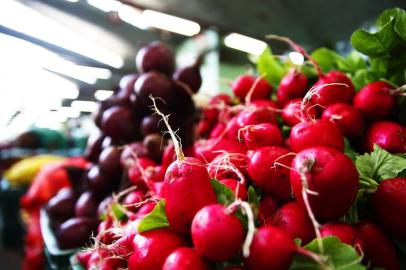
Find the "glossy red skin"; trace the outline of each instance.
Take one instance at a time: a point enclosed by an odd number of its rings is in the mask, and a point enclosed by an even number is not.
[[[244,239],[244,231],[240,221],[233,213],[227,214],[225,206],[218,204],[214,204],[202,208],[195,216],[192,223],[191,233],[194,246],[197,252],[203,256],[213,261],[223,261],[231,259],[242,246]]]
[[[241,75],[233,81],[231,87],[234,94],[241,102],[244,102],[247,95],[257,79],[257,78],[251,75]],[[259,79],[259,80],[253,91],[251,96],[251,100],[264,99],[269,99],[272,92],[272,87],[267,81],[263,79]]]
[[[285,123],[290,126],[293,126],[303,121],[308,120],[313,120],[317,118],[317,111],[315,107],[312,107],[312,104],[308,103],[306,103],[305,107],[305,111],[301,114],[301,107],[302,99],[294,99],[286,103],[282,110],[281,116],[284,122]]]
[[[297,238],[301,239],[303,244],[306,244],[313,240],[315,236],[314,229],[310,219],[309,218],[305,208],[297,202],[290,202],[280,207],[273,216],[271,221],[271,225],[282,229],[287,232],[290,236],[292,240]]]
[[[315,161],[310,170],[304,174],[307,180],[308,188],[314,192],[318,192],[318,196],[309,194],[308,195],[310,206],[316,218],[323,221],[337,219],[344,215],[352,205],[356,195],[359,183],[359,176],[356,168],[351,159],[344,154],[332,148],[326,147],[313,147],[301,151],[296,155],[291,164],[290,179],[293,192],[299,203],[303,206],[305,206],[302,195],[302,180],[299,171],[303,170],[309,160]]]
[[[138,186],[143,187],[141,188],[145,187],[146,183],[145,182],[149,179],[144,179],[144,175],[141,172],[139,167],[141,167],[144,171],[157,165],[156,164],[153,160],[152,160],[148,158],[138,158],[128,169],[128,177],[131,183]]]
[[[364,249],[365,254],[372,266],[379,267],[389,270],[400,270],[400,268],[395,249],[391,241],[379,227],[374,223],[370,221],[363,221],[356,225],[357,230],[364,244]]]
[[[147,202],[139,208],[138,212],[136,214],[137,218],[140,218],[150,213],[154,208],[156,204],[155,202]]]
[[[329,106],[324,110],[321,119],[329,121],[337,125],[337,126],[341,131],[343,135],[349,138],[356,138],[362,135],[365,127],[365,122],[363,117],[361,113],[354,107],[348,104],[344,103],[337,103]]]
[[[250,249],[250,253],[249,257],[245,259],[245,266],[251,270],[268,270],[272,269],[285,270],[289,269],[296,249],[296,247],[293,241],[287,233],[281,229],[270,226],[265,227],[260,227],[255,234]]]
[[[264,124],[259,124],[251,126],[246,127],[240,134],[241,134],[247,149],[253,150],[263,146],[284,146],[284,139],[281,130],[276,125],[268,123],[262,123]]]
[[[222,93],[223,94],[218,94],[210,98],[209,103],[209,105],[216,105],[221,104],[232,105],[232,97],[230,95]]]
[[[195,157],[201,160],[206,163],[206,162],[210,162],[214,160],[217,156],[221,154],[220,150],[224,151],[228,153],[246,154],[247,149],[244,144],[237,141],[238,140],[224,139],[220,139],[216,139],[200,140],[195,142]]]
[[[123,258],[127,260],[132,253],[133,251],[133,243],[135,235],[136,234],[130,234],[123,236],[119,239],[109,246],[109,251],[115,256],[117,256]]]
[[[236,169],[243,175],[247,175],[247,157],[245,154],[241,154],[229,155],[227,152],[225,155],[221,154],[211,161],[208,165],[208,169],[210,178],[215,178],[218,180],[230,178],[239,179],[239,177],[233,170],[228,168],[224,168],[224,166],[234,166],[234,169]]]
[[[208,270],[210,269],[207,263],[194,249],[187,247],[181,247],[172,252],[166,259],[162,270]]]
[[[373,121],[382,120],[386,118],[392,113],[396,106],[396,100],[394,96],[389,93],[394,88],[386,82],[377,81],[368,84],[361,89],[355,96],[353,102],[355,108],[362,112],[366,119]]]
[[[387,232],[404,241],[406,240],[406,220],[404,214],[406,211],[406,178],[392,178],[381,182],[376,192],[373,197],[373,206],[374,212],[379,222]]]
[[[139,190],[135,190],[127,194],[124,199],[122,203],[124,205],[125,205],[128,210],[132,211],[136,211],[137,207],[133,204],[136,204],[142,202],[145,198],[145,194],[143,191]]]
[[[242,123],[239,123],[238,120],[238,116],[234,116],[227,122],[226,127],[227,134],[227,138],[234,141],[238,141],[238,133],[241,128],[243,128],[243,127]],[[215,139],[217,138],[212,138]]]
[[[75,216],[78,217],[95,217],[95,216],[97,212],[98,206],[100,202],[98,196],[97,198],[96,194],[90,191],[85,191],[85,192],[81,194],[81,195],[77,201],[75,207]]]
[[[361,254],[365,253],[364,252],[364,245],[360,235],[359,234],[355,228],[348,224],[341,222],[330,222],[332,223],[327,223],[323,225],[320,229],[321,236],[324,237],[331,236],[335,236],[340,239],[340,241],[344,243],[352,246],[356,248],[356,250]]]
[[[266,146],[257,149],[249,156],[248,165],[248,173],[250,177],[261,190],[266,194],[270,195],[279,201],[285,202],[291,200],[291,188],[289,180],[289,169],[293,156],[287,154],[291,153],[287,149],[275,146]],[[286,166],[275,165],[275,161]]]
[[[210,133],[213,127],[212,123],[207,120],[203,120],[198,123],[197,130],[199,137],[207,137]]]
[[[165,147],[162,159],[162,167],[166,169],[170,165],[176,160],[176,156],[173,143],[170,143]],[[194,156],[194,147],[192,144],[191,146],[185,147],[182,149],[186,157],[187,156]]]
[[[365,133],[364,141],[365,143],[365,150],[372,153],[374,144],[376,144],[380,147],[391,153],[402,153],[406,152],[406,127],[394,122],[388,121],[384,121],[380,122],[376,122],[369,126]]]
[[[294,152],[298,152],[302,150],[310,147],[321,146],[331,147],[336,149],[342,152],[344,151],[344,138],[340,130],[337,126],[330,122],[325,120],[317,120],[313,121],[309,121],[300,123],[294,126],[291,131],[290,136],[290,144],[291,148]]]
[[[215,139],[218,138],[224,134],[226,128],[226,124],[222,123],[217,123],[212,129],[209,135],[210,140],[211,139]]]
[[[270,218],[274,215],[278,208],[278,203],[275,199],[270,196],[264,196],[260,201],[259,209],[258,214],[258,219],[261,224],[268,224]]]
[[[216,203],[217,199],[210,182],[210,178],[204,163],[195,158],[187,157],[182,161],[174,161],[168,168],[165,177],[165,198],[166,202],[165,207],[169,223],[172,229],[176,232],[186,234],[190,232],[190,226],[193,218],[200,209],[207,205]]]
[[[298,98],[302,98],[306,93],[308,89],[308,81],[306,76],[302,73],[294,69],[292,69],[288,74],[284,76],[280,82],[279,86],[277,90],[277,99],[280,104],[284,104],[291,100]]]
[[[247,194],[247,190],[245,186],[238,181],[234,179],[230,179],[224,179],[220,180],[221,183],[225,185],[229,188],[235,193],[233,194],[237,194],[237,198],[239,198],[244,201],[246,201],[248,197]],[[238,191],[237,193],[237,189],[238,187]]]
[[[187,245],[182,237],[167,229],[156,229],[137,234],[134,238],[133,243],[133,252],[128,261],[128,270],[161,270],[164,263],[168,255],[178,248]]]
[[[252,125],[266,123],[271,123],[276,125],[278,124],[276,116],[276,113],[269,107],[260,107],[252,106],[245,109],[238,114],[237,118],[237,122],[240,127],[244,127],[248,125]]]
[[[249,105],[259,108],[263,107],[271,109],[279,109],[279,105],[275,102],[271,100],[267,99],[259,99],[257,100],[253,100]]]
[[[87,267],[89,261],[94,251],[90,250],[86,251],[82,251],[78,252],[75,256],[80,264],[84,267]]]
[[[330,105],[336,103],[346,103],[350,104],[355,94],[355,89],[351,81],[344,73],[337,71],[331,71],[318,79],[313,88],[328,84],[335,83],[342,83],[348,86],[340,85],[331,85],[323,87],[318,89],[317,94],[313,95],[311,99],[313,104],[318,104],[325,108]]]

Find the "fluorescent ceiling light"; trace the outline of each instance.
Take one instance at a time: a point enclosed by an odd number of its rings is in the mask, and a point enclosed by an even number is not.
[[[71,106],[72,107],[77,109],[83,112],[93,112],[97,110],[97,103],[92,101],[74,100],[76,101],[72,101]]]
[[[59,107],[58,109],[57,107],[57,112],[62,115],[66,116],[68,118],[78,118],[80,115],[80,111],[77,109],[73,107]]]
[[[246,36],[236,33],[231,33],[225,37],[224,44],[228,47],[249,53],[255,55],[259,55],[263,52],[267,45],[265,42]]]
[[[80,1],[78,0],[65,0],[65,1],[73,3]]]
[[[118,14],[121,20],[126,22],[138,28],[143,30],[147,29],[148,25],[146,25],[143,21],[141,16],[142,12],[142,11],[131,6],[121,4],[118,8]]]
[[[291,52],[288,54],[289,58],[293,64],[298,65],[302,65],[304,62],[304,57],[301,53],[295,52]]]
[[[45,41],[66,49],[77,53],[95,60],[115,68],[121,68],[124,63],[122,57],[86,39],[77,33],[53,20],[30,8],[16,1],[0,1],[0,24],[4,26]],[[17,18],[25,18],[23,19],[15,19]]]
[[[121,3],[115,0],[87,0],[88,4],[97,8],[105,12],[117,11],[118,7],[122,4]]]
[[[94,95],[97,100],[101,101],[105,100],[111,96],[112,96],[114,92],[110,90],[97,90]]]
[[[195,22],[181,18],[151,10],[145,10],[141,15],[141,20],[148,25],[148,26],[165,30],[169,31],[188,36],[192,36],[198,34],[201,28],[199,24]]]

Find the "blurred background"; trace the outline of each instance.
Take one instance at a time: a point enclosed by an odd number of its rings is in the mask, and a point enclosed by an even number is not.
[[[264,37],[268,34],[288,36],[309,50],[323,46],[343,52],[350,50],[349,38],[354,29],[361,27],[369,28],[378,14],[388,7],[406,7],[406,1],[402,0],[345,0],[341,1],[257,0],[245,1],[203,0],[37,0],[0,0],[0,174],[17,160],[34,154],[49,153],[67,156],[74,156],[82,154],[88,136],[95,128],[91,114],[97,110],[97,102],[107,99],[118,89],[120,79],[125,75],[136,72],[135,56],[139,48],[154,40],[161,40],[169,44],[176,53],[177,66],[190,65],[201,52],[206,54],[201,70],[203,82],[199,93],[206,95],[229,91],[229,81],[252,68],[251,62],[270,44],[274,54],[283,54],[288,48],[282,44],[270,42]],[[19,269],[21,241],[18,237],[20,228],[16,209],[10,207],[13,203],[18,204],[18,198],[25,190],[10,188],[2,181],[2,189],[11,191],[1,196],[3,216],[2,225],[2,250],[0,258],[2,269]],[[4,215],[12,222],[4,222]]]

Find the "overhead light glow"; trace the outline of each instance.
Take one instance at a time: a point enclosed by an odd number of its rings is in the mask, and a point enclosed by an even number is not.
[[[291,52],[288,54],[289,58],[293,64],[301,66],[304,62],[304,57],[301,53],[295,52]]]
[[[76,100],[74,101],[72,101],[71,106],[72,107],[79,110],[83,112],[93,112],[97,110],[97,103],[92,101]]]
[[[64,0],[68,2],[75,3],[79,1],[80,0]]]
[[[243,35],[236,33],[231,33],[225,37],[224,44],[228,47],[249,53],[255,55],[259,55],[263,52],[267,45],[265,42]]]
[[[126,22],[138,28],[143,30],[147,29],[148,25],[146,25],[143,21],[141,16],[142,12],[142,11],[131,6],[125,5],[123,4],[118,7],[118,14],[121,20]]]
[[[97,90],[94,95],[97,100],[101,101],[105,100],[111,96],[112,96],[114,92],[110,90]]]
[[[105,12],[107,12],[116,11],[121,4],[121,3],[115,0],[87,0],[88,4],[101,10]]]
[[[78,118],[80,115],[80,111],[77,109],[73,107],[59,107],[58,109],[57,107],[57,112],[62,115],[66,116],[68,118]]]
[[[25,34],[45,41],[95,60],[115,68],[121,68],[124,63],[122,57],[84,38],[77,33],[53,20],[30,8],[16,1],[0,1],[0,25],[4,26]],[[15,19],[17,18],[25,18],[23,19]]]
[[[201,28],[199,24],[195,22],[156,11],[148,10],[144,10],[141,16],[141,20],[146,24],[151,27],[157,28],[169,31],[188,36],[192,36],[198,34]]]

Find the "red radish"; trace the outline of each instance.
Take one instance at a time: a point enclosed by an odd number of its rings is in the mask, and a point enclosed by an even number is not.
[[[240,181],[244,183],[245,179],[244,175],[246,175],[247,169],[247,156],[244,154],[223,153],[219,155],[209,163],[208,169],[210,178],[214,178],[218,180],[229,178],[239,179]]]
[[[125,207],[131,211],[135,211],[137,209],[136,204],[140,203],[141,202],[145,199],[145,193],[142,191],[138,190],[130,192],[126,195],[122,203]]]
[[[251,100],[262,99],[269,99],[272,91],[272,86],[265,80],[261,78],[257,78],[251,75],[242,75],[234,80],[231,86],[233,92],[236,97],[242,102],[244,102],[249,91],[253,88],[251,96]]]
[[[343,152],[344,150],[344,138],[340,130],[337,126],[330,122],[325,120],[316,120],[314,121],[308,121],[300,123],[294,126],[291,131],[290,136],[290,146],[294,152],[298,152],[304,149],[311,147],[320,146],[324,146],[331,147]]]
[[[232,105],[232,97],[230,95],[222,93],[216,95],[211,97],[209,103],[209,105],[222,105],[220,104],[228,105]]]
[[[354,201],[357,192],[359,180],[359,176],[356,167],[349,157],[342,153],[332,148],[331,147],[313,147],[303,150],[296,155],[292,162],[290,174],[290,179],[294,195],[302,206],[305,206],[310,216],[309,209],[310,207],[316,218],[323,220],[331,220],[338,219],[346,213]],[[308,203],[304,199],[305,194],[308,199]]]
[[[228,138],[233,141],[238,141],[238,137],[239,131],[242,127],[243,129],[243,124],[238,122],[238,118],[239,117],[235,116],[228,121],[225,129],[227,132],[227,138]],[[215,139],[214,137],[213,139]]]
[[[121,269],[126,268],[127,264],[126,260],[122,258],[116,257],[108,257],[103,259],[102,259],[100,264],[99,264],[97,269],[104,270],[110,270]]]
[[[364,244],[364,251],[366,256],[369,260],[372,266],[377,267],[381,267],[388,270],[400,270],[399,264],[394,246],[393,245],[390,240],[378,226],[374,223],[370,221],[364,221],[357,224],[357,229],[361,237]]]
[[[166,259],[162,270],[208,270],[210,269],[207,263],[194,249],[187,247],[181,247],[172,252]]]
[[[345,103],[337,103],[327,107],[323,112],[322,117],[323,120],[327,120],[331,122],[336,124],[341,131],[343,135],[349,138],[355,138],[359,137],[362,133],[364,129],[365,125],[363,116],[357,109],[350,105]]]
[[[355,108],[362,112],[365,117],[369,120],[373,121],[380,120],[387,118],[394,110],[396,106],[396,100],[392,93],[393,87],[386,82],[376,81],[368,84],[361,89],[355,96],[353,102]]]
[[[296,250],[296,246],[293,241],[287,233],[281,229],[270,226],[259,228],[255,234],[250,249],[250,253],[249,257],[245,259],[245,266],[251,270],[267,270],[272,269],[285,270],[289,269],[291,263]]]
[[[213,261],[223,261],[231,259],[234,254],[241,248],[244,240],[244,232],[240,220],[231,213],[227,213],[226,209],[223,205],[217,204],[213,204],[203,208],[197,213],[193,219],[191,233],[194,246],[199,254]]]
[[[277,120],[275,112],[275,110],[269,107],[260,107],[252,106],[243,110],[238,114],[237,118],[237,122],[240,127],[244,127],[248,125],[252,125],[266,123],[271,123],[276,125],[277,124]]]
[[[313,226],[305,208],[296,202],[290,202],[280,207],[273,216],[271,221],[271,225],[278,227],[286,231],[290,235],[293,240],[297,238],[301,239],[303,244],[306,244],[312,240],[315,236]]]
[[[247,190],[245,186],[238,181],[234,179],[228,178],[229,179],[224,179],[220,180],[221,183],[225,185],[233,191],[237,198],[242,199],[240,200],[246,201],[248,196],[247,195]]]
[[[195,157],[205,162],[210,162],[214,160],[217,156],[221,154],[221,152],[226,152],[230,154],[244,154],[245,156],[247,150],[244,144],[241,143],[236,140],[224,139],[209,139],[207,140],[200,140],[195,142]]]
[[[168,255],[176,249],[186,245],[185,241],[181,237],[167,229],[157,229],[149,231],[138,234],[134,237],[133,244],[133,252],[128,261],[128,270],[136,270],[140,269],[147,270],[157,270],[161,269]]]
[[[350,104],[355,94],[355,89],[351,81],[344,73],[337,71],[331,71],[321,76],[318,80],[313,87],[315,91],[311,98],[312,103],[319,105],[325,108],[330,105],[336,103],[346,103]]]
[[[226,124],[222,123],[217,123],[212,129],[209,136],[210,139],[215,139],[220,137],[224,133],[226,128]]]
[[[302,111],[302,105],[303,99],[294,99],[285,104],[285,105],[282,110],[282,112],[281,116],[283,120],[287,125],[292,126],[293,126],[303,121],[310,120],[315,120],[317,117],[317,112],[316,108],[309,103],[304,104],[304,108]]]
[[[250,105],[258,108],[263,107],[270,109],[274,111],[275,111],[279,110],[279,105],[275,102],[271,100],[265,99],[259,99],[251,102]]]
[[[379,222],[389,233],[402,240],[406,240],[406,217],[401,213],[406,213],[406,178],[399,178],[386,179],[385,181],[381,182],[376,192],[373,197],[373,206],[374,212]]]
[[[277,90],[277,99],[280,104],[284,104],[291,100],[303,97],[306,93],[308,85],[307,77],[302,73],[296,69],[292,69],[289,73],[284,76],[280,82],[279,86]]]
[[[406,152],[406,127],[394,122],[388,121],[383,121],[374,123],[366,130],[364,139],[365,145],[365,150],[372,153],[374,144],[375,144],[382,148],[391,153],[402,153]]]
[[[264,146],[284,146],[284,141],[281,130],[276,125],[268,123],[262,123],[264,124],[251,125],[247,126],[240,130],[242,138],[247,148],[252,150]]]
[[[86,250],[78,252],[75,256],[78,261],[83,267],[87,267],[89,261],[94,251],[92,250]]]
[[[132,183],[137,186],[144,187],[145,187],[145,181],[146,183],[145,174],[145,170],[146,170],[151,167],[155,167],[156,163],[152,160],[148,158],[139,157],[141,158],[136,158],[134,162],[128,169],[128,177],[131,183]]]
[[[162,118],[169,131],[172,138],[177,159],[167,168],[164,181],[165,185],[165,208],[169,224],[175,232],[186,234],[190,232],[190,226],[193,218],[198,211],[205,206],[217,202],[217,198],[211,185],[209,175],[204,163],[197,159],[192,157],[185,157],[180,145],[175,135],[168,122],[168,117],[158,110],[155,103],[155,98],[151,97],[156,111]]]
[[[218,121],[219,111],[219,109],[215,107],[211,106],[210,106],[203,108],[203,119],[204,121],[208,121],[210,123],[214,123]]]
[[[139,208],[139,209],[136,214],[137,217],[140,218],[141,218],[150,213],[154,208],[156,204],[155,202],[148,202],[144,204]]]
[[[330,222],[332,223],[327,223],[323,225],[320,229],[320,233],[322,237],[333,236],[335,236],[339,238],[341,242],[352,246],[356,248],[356,250],[361,254],[365,253],[364,252],[364,245],[362,241],[361,237],[355,228],[348,224],[341,222]]]
[[[270,196],[264,196],[260,201],[259,209],[258,214],[258,218],[260,223],[263,224],[268,224],[268,222],[273,215],[277,210],[278,209],[278,205],[277,201]]]
[[[291,189],[289,179],[289,168],[293,157],[287,149],[275,146],[266,146],[257,149],[251,154],[249,154],[248,169],[248,174],[258,187],[266,194],[268,194],[279,201],[285,202],[291,200]]]
[[[135,235],[136,234],[129,234],[123,236],[119,239],[109,246],[109,250],[112,254],[112,255],[127,259],[132,254],[133,250],[133,242]]]
[[[197,132],[200,137],[207,137],[210,133],[212,129],[212,123],[206,120],[203,120],[199,122],[197,128]]]
[[[176,160],[176,156],[174,144],[172,143],[170,143],[165,149],[163,154],[162,161],[162,167],[166,169],[170,164]],[[187,156],[194,156],[194,149],[193,144],[192,146],[184,147],[186,148],[182,149],[186,155]]]

